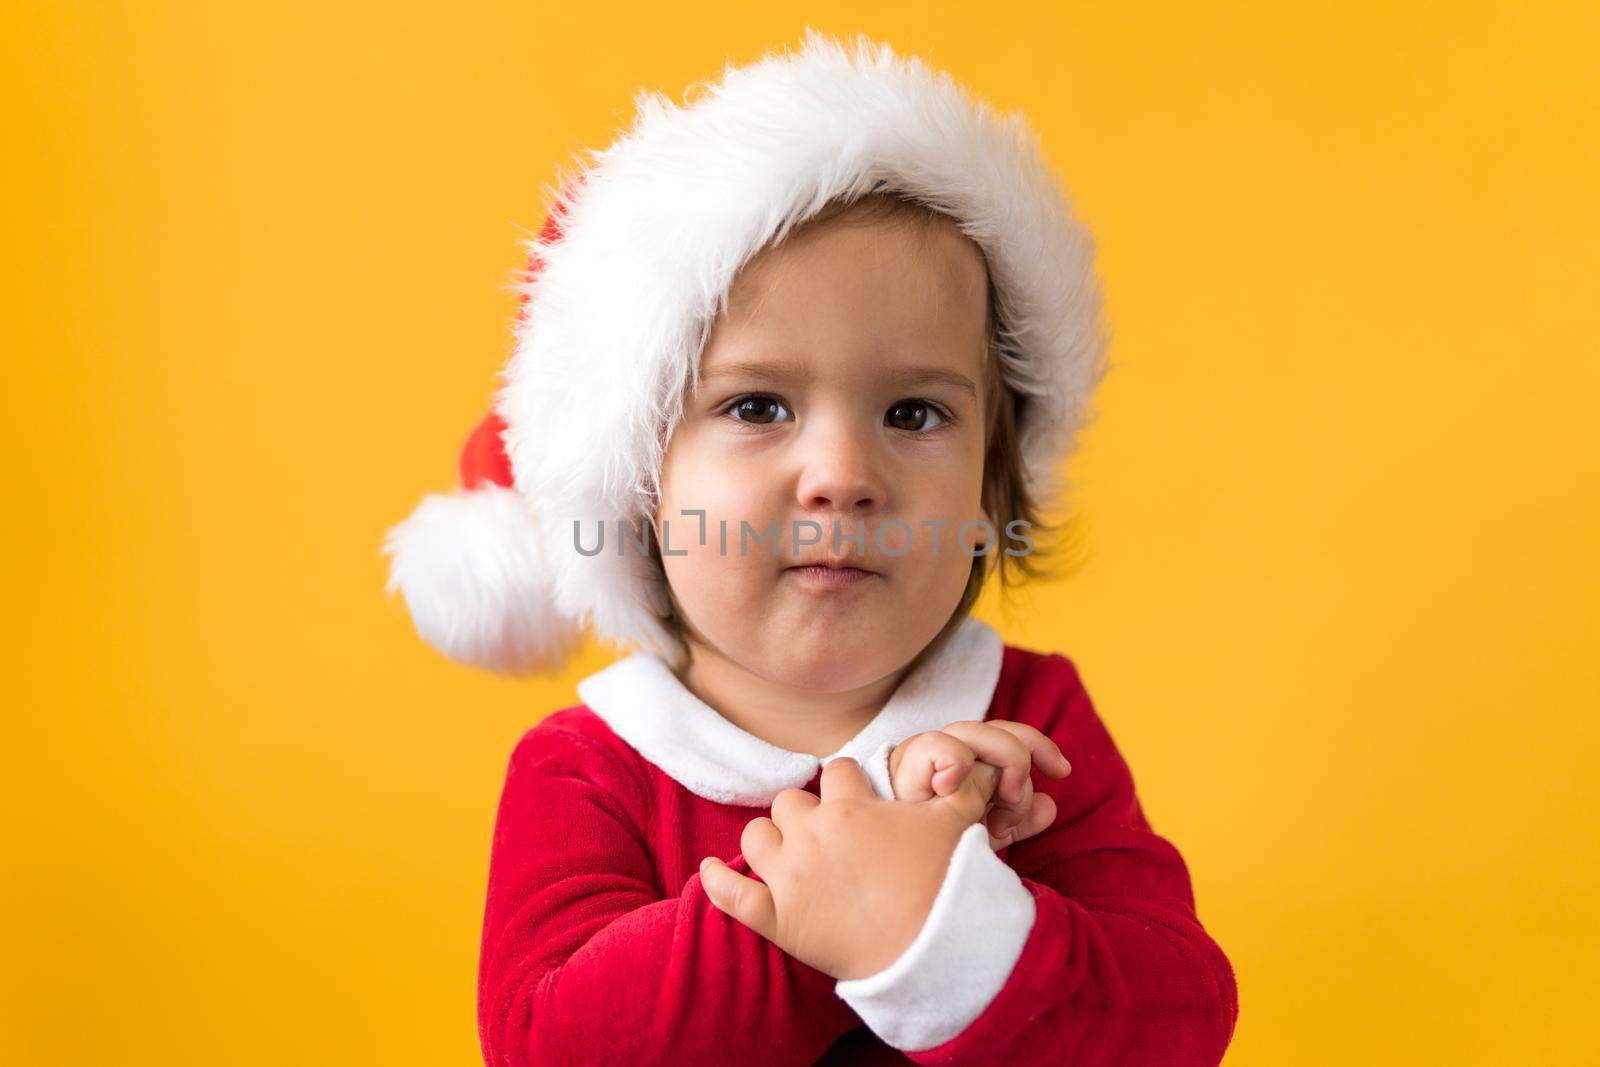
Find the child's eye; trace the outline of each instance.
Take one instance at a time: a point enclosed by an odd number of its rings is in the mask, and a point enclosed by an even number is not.
[[[778,413],[788,411],[781,402],[771,396],[753,395],[737,399],[729,406],[727,413],[732,415],[737,421],[758,425],[781,421]]]
[[[885,415],[885,424],[910,432],[926,432],[950,421],[950,414],[934,402],[919,400],[904,400],[891,407]],[[789,420],[793,415],[779,399],[767,395],[750,395],[734,400],[724,411],[737,421],[749,425],[766,425]]]
[[[931,402],[920,400],[904,400],[891,407],[886,414],[885,420],[887,424],[896,428],[917,432],[924,431],[937,427],[948,420],[948,414]],[[929,422],[929,417],[936,421]]]

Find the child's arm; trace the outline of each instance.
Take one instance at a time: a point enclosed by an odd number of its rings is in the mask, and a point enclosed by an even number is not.
[[[478,1003],[481,1045],[488,1063],[514,1065],[592,1062],[812,1064],[841,1035],[861,1024],[834,992],[834,979],[784,954],[771,942],[720,912],[707,898],[696,873],[676,896],[663,899],[653,886],[653,866],[628,813],[648,806],[635,778],[604,746],[566,729],[534,728],[522,740],[511,758],[494,832],[480,963]],[[742,873],[750,873],[741,855],[728,862]]]
[[[1034,683],[1024,715],[1061,746],[1074,767],[1069,778],[1035,783],[1055,800],[1060,812],[1052,827],[1000,854],[981,845],[986,835],[974,825],[960,843],[927,924],[901,957],[879,974],[838,984],[839,993],[881,1037],[920,1064],[989,1062],[1182,1067],[1218,1064],[1231,1038],[1239,1009],[1232,965],[1197,919],[1188,872],[1177,848],[1151,830],[1137,799],[1130,771],[1097,715],[1069,659],[1051,655],[1035,669],[1049,673]]]

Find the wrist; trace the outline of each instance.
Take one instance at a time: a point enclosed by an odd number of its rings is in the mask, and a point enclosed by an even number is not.
[[[966,831],[929,915],[911,945],[886,968],[865,978],[836,981],[835,991],[884,1042],[903,1051],[923,1051],[948,1041],[970,1025],[1000,993],[1031,935],[1036,915],[1034,897],[1018,875],[987,847],[976,824]]]
[[[938,898],[950,876],[952,861],[964,835],[974,824],[952,817],[946,810],[928,811],[927,849],[910,864],[901,883],[905,890],[897,896],[904,907],[880,909],[870,928],[876,936],[860,938],[857,943],[861,950],[835,978],[841,980],[857,980],[882,972],[905,953],[925,928]]]

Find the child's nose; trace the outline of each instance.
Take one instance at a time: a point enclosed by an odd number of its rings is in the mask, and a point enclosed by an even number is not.
[[[870,444],[860,440],[858,434],[842,431],[814,438],[807,442],[807,452],[797,490],[799,502],[806,510],[835,512],[848,515],[871,512],[880,508],[884,502],[885,487]]]

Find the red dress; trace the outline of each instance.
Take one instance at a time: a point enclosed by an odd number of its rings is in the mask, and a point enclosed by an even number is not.
[[[480,960],[478,1007],[481,1045],[488,1064],[1058,1064],[1180,1067],[1221,1062],[1239,1011],[1232,966],[1197,918],[1188,871],[1177,849],[1148,826],[1131,776],[1069,658],[1003,645],[992,627],[969,618],[946,645],[909,675],[880,714],[857,737],[826,759],[782,750],[739,729],[694,697],[661,661],[641,652],[580,682],[581,704],[553,713],[521,737],[510,759],[494,832]],[[742,831],[786,787],[817,791],[826,760],[846,754],[859,760],[880,795],[891,797],[886,754],[907,736],[960,720],[1007,719],[1032,725],[1057,743],[1073,767],[1065,780],[1034,773],[1033,786],[1056,801],[1057,821],[1030,839],[994,852],[981,822],[962,835],[923,930],[895,963],[869,978],[838,981],[788,955],[711,904],[700,883],[698,861],[709,854],[756,878],[738,851]]]

